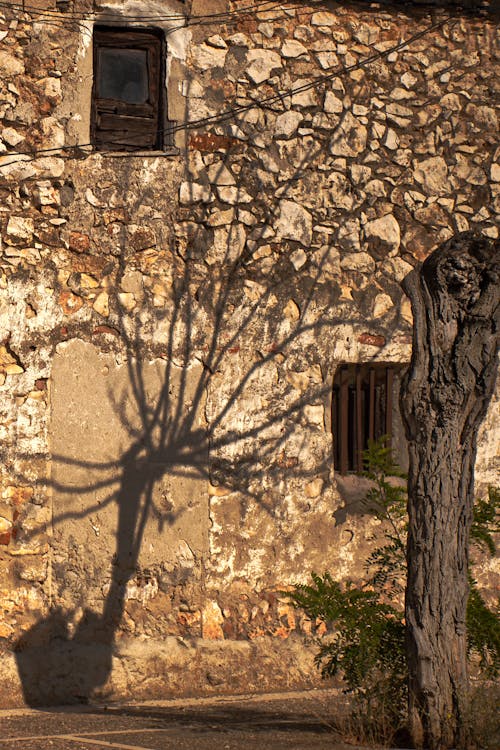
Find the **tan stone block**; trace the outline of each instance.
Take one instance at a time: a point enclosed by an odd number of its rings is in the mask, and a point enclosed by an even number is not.
[[[300,316],[300,309],[296,302],[292,299],[288,301],[288,302],[283,310],[284,314],[290,321],[295,322],[299,320]]]
[[[317,497],[321,494],[323,487],[323,481],[320,477],[310,482],[305,485],[305,495],[309,498],[313,498]]]
[[[79,297],[73,293],[69,291],[62,291],[59,297],[59,303],[62,308],[64,313],[68,315],[72,314],[78,311],[83,305],[83,300]]]
[[[104,317],[109,317],[109,294],[104,291],[97,296],[93,305],[93,309],[100,315]]]
[[[224,621],[224,618],[221,610],[216,601],[209,601],[202,610],[202,637],[209,640],[220,640],[224,639],[224,633],[221,626]]]

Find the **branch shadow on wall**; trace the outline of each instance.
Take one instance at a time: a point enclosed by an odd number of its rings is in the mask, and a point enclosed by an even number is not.
[[[155,522],[158,537],[177,526],[191,510],[203,512],[203,503],[196,497],[192,506],[160,501],[157,486],[164,481],[202,482],[215,488],[223,486],[228,493],[239,493],[243,518],[247,500],[272,516],[277,509],[261,489],[266,476],[307,479],[330,474],[329,459],[309,470],[297,461],[287,461],[287,443],[301,424],[302,441],[308,437],[303,408],[311,404],[324,404],[330,390],[329,382],[312,384],[298,394],[289,384],[282,388],[283,405],[260,409],[256,401],[254,413],[248,418],[251,391],[270,365],[279,365],[287,352],[328,336],[345,318],[318,314],[315,301],[330,248],[325,249],[297,304],[292,303],[289,321],[283,326],[283,294],[294,296],[295,280],[288,257],[279,255],[266,265],[265,274],[259,268],[260,259],[242,247],[235,223],[224,236],[225,246],[208,267],[202,263],[210,230],[166,251],[173,270],[171,286],[157,316],[166,333],[148,354],[144,342],[153,332],[145,330],[140,313],[127,312],[122,305],[117,324],[126,375],[122,389],[109,388],[106,396],[113,422],[108,458],[104,460],[89,450],[87,459],[78,454],[78,440],[73,455],[62,451],[51,456],[57,469],[50,483],[53,493],[67,498],[70,509],[53,515],[53,529],[90,518],[116,508],[115,548],[102,611],[96,611],[85,602],[86,580],[79,580],[83,603],[77,615],[57,606],[18,639],[14,650],[26,702],[30,705],[52,705],[86,701],[102,694],[110,675],[117,631],[124,617],[129,585],[140,570],[139,557],[149,523]],[[119,289],[131,262],[130,235],[125,224],[121,228],[118,277],[114,288]],[[263,344],[243,371],[226,365],[260,336]],[[163,363],[151,391],[146,356]],[[332,309],[341,294],[340,283],[331,283],[326,308]],[[214,388],[214,382],[219,382],[220,398],[211,400],[210,414],[206,413],[206,393]],[[145,190],[136,209],[155,198]],[[73,538],[68,539],[80,555],[87,553]],[[124,440],[119,446],[113,439],[114,428]],[[64,560],[53,562],[64,570]],[[235,381],[225,382],[229,371]],[[277,219],[268,214],[267,223]]]

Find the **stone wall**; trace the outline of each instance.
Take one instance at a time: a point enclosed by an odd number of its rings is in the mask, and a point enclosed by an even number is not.
[[[27,13],[0,7],[0,363],[1,399],[0,596],[4,704],[22,701],[35,702],[101,696],[140,698],[180,693],[283,688],[317,680],[305,639],[325,629],[291,610],[281,590],[316,570],[357,578],[379,522],[343,506],[333,472],[330,396],[335,369],[343,362],[408,362],[411,342],[411,309],[400,288],[401,279],[441,241],[468,228],[497,238],[500,179],[497,114],[493,105],[498,79],[498,40],[492,20],[438,10],[321,3],[243,9],[249,3],[136,1],[51,3],[31,0]],[[163,28],[166,37],[168,118],[175,122],[175,147],[164,153],[117,154],[93,152],[89,145],[93,23],[125,23]],[[480,434],[478,484],[498,483],[498,403],[491,408]],[[494,589],[495,567],[485,563],[480,582]]]

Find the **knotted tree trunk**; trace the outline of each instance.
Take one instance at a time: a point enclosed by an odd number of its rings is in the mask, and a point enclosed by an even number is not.
[[[472,517],[474,469],[477,432],[488,406],[495,384],[500,304],[500,243],[466,233],[453,238],[434,251],[422,265],[405,279],[404,287],[411,300],[414,318],[414,329],[412,361],[402,389],[401,408],[408,438],[410,461],[408,490],[409,526],[407,555],[408,567],[406,607],[410,726],[416,745],[436,749],[468,746],[464,713],[466,709],[468,680],[467,660],[466,611],[468,596],[468,543]]]

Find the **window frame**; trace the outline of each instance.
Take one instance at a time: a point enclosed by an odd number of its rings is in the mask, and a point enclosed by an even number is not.
[[[166,127],[165,44],[164,35],[160,29],[136,27],[119,27],[96,25],[93,32],[93,77],[90,136],[94,149],[100,151],[155,151],[164,150],[166,139]],[[146,51],[148,98],[147,103],[135,104],[116,99],[99,96],[98,87],[100,68],[100,51],[106,48],[140,50]]]
[[[334,375],[331,406],[331,421],[333,437],[333,454],[335,471],[342,476],[363,471],[363,452],[366,448],[369,440],[375,440],[386,434],[391,445],[393,431],[394,409],[398,407],[394,396],[395,382],[399,381],[406,367],[404,364],[387,362],[373,362],[371,363],[344,363],[339,365]]]

